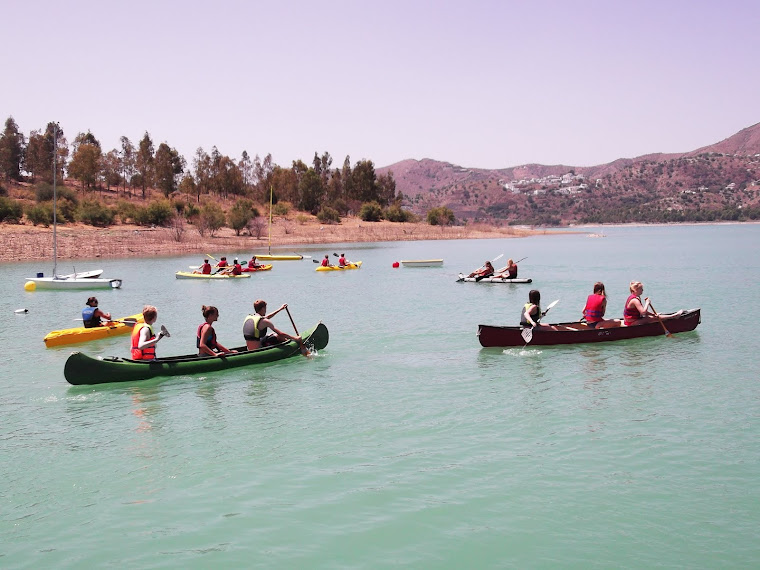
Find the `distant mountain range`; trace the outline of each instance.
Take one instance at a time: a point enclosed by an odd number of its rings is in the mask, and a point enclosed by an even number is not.
[[[430,159],[406,160],[376,170],[378,174],[393,173],[397,192],[403,193],[405,207],[423,216],[430,208],[444,206],[454,211],[457,221],[547,225],[573,223],[699,221],[760,219],[760,122],[720,142],[685,153],[655,153],[590,167],[530,164],[495,170],[468,168]]]

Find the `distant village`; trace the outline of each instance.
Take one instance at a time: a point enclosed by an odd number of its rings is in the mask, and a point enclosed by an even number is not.
[[[556,194],[563,194],[567,195],[576,194],[581,192],[588,188],[584,175],[569,172],[561,176],[554,175],[538,178],[525,179],[510,181],[499,180],[499,184],[505,189],[515,194],[530,194],[539,195],[551,190]],[[596,179],[596,185],[601,184],[601,179]]]

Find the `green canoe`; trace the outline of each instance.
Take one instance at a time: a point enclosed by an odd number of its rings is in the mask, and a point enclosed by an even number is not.
[[[150,361],[138,361],[117,357],[104,357],[92,358],[80,352],[73,352],[67,360],[64,369],[64,377],[71,385],[81,385],[143,380],[163,376],[190,375],[266,363],[301,355],[301,348],[297,342],[289,341],[276,345],[249,351],[243,347],[235,349],[241,352],[219,357],[189,355],[160,358]],[[321,350],[328,344],[329,336],[327,327],[321,321],[317,326],[303,333],[302,338],[306,347]]]

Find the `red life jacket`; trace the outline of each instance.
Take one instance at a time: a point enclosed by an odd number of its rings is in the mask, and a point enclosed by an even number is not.
[[[237,264],[234,264],[232,272],[233,275],[241,275],[242,273],[242,268],[240,264],[239,263],[235,263]]]
[[[211,272],[211,267],[209,263],[204,263],[201,267],[201,273],[204,274],[210,274]]]
[[[342,255],[339,259],[339,265],[342,266],[346,266],[347,264],[345,257],[342,257]]]
[[[603,320],[603,305],[605,298],[603,295],[593,294],[588,296],[586,305],[583,311],[583,314],[587,322],[598,322]]]
[[[635,307],[630,307],[629,309],[629,304],[632,299],[641,299],[636,295],[631,293],[628,297],[625,303],[623,314],[625,324],[628,325],[641,318],[642,316],[638,309]]]
[[[329,260],[328,258],[324,258],[321,263],[322,266],[325,267],[329,266]]]
[[[151,326],[147,324],[143,323],[142,324],[134,326],[131,337],[131,356],[133,360],[150,360],[156,358],[155,345],[153,345],[142,350],[138,348],[140,333],[143,327],[148,327],[150,335],[149,336],[149,340],[155,339],[156,337]]]

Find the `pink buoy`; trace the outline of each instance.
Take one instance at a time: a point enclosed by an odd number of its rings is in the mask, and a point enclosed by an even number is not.
[[[393,268],[398,268],[400,265],[398,261],[394,261],[392,265]]]

